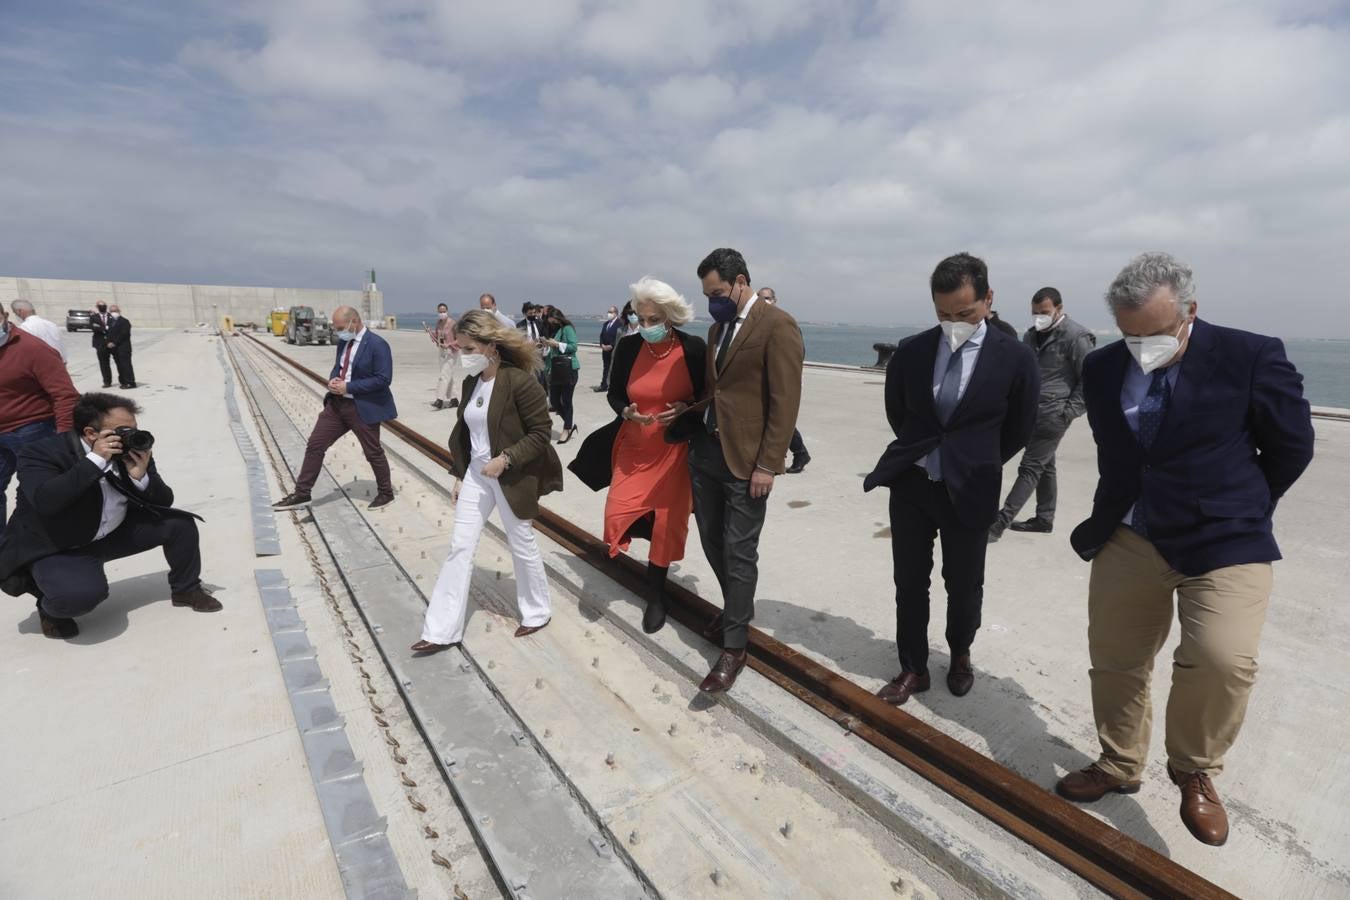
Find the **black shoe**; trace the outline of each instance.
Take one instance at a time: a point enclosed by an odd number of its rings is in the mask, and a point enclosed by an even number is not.
[[[295,491],[273,505],[273,510],[284,510],[302,508],[310,505],[311,501],[310,493]]]
[[[202,587],[198,586],[186,592],[171,594],[172,606],[191,607],[194,611],[207,613],[220,611],[223,607],[221,603]]]
[[[802,472],[806,466],[811,460],[811,455],[805,452],[794,456],[792,464],[786,471],[789,474],[798,474]]]
[[[454,409],[460,406],[460,400],[456,398],[452,398],[446,402],[446,408],[450,409]]]
[[[1000,540],[1006,528],[1001,524],[997,523],[991,527],[988,533],[987,543],[992,544]]]
[[[1013,523],[1009,526],[1011,530],[1018,532],[1029,533],[1051,533],[1053,530],[1053,523],[1037,517],[1034,517],[1027,520]]]
[[[121,384],[120,383],[119,388],[125,390],[135,389],[137,386],[137,384],[133,382],[129,383]]]
[[[445,404],[442,399],[437,399],[432,402],[432,408],[436,410],[440,410],[444,408]]]
[[[79,635],[79,629],[74,619],[70,618],[50,616],[43,611],[38,600],[37,606],[42,632],[47,637],[53,639],[68,639]]]
[[[112,386],[111,382],[107,382],[102,385],[103,389],[110,389]]]
[[[596,393],[605,392],[609,389],[607,387],[602,385],[603,386],[596,386],[592,388],[593,392],[598,392]]]
[[[562,436],[557,442],[559,445],[567,443],[577,432],[579,430],[576,425],[565,431]]]
[[[368,506],[368,509],[376,509],[387,505],[393,502],[395,498],[394,493],[378,493]]]

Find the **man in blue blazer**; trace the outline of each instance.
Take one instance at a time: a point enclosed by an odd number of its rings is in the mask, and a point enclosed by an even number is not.
[[[1024,344],[988,323],[993,298],[984,261],[963,252],[940,262],[929,282],[939,326],[901,342],[888,364],[885,391],[886,414],[896,437],[864,483],[865,491],[883,485],[891,487],[890,512],[897,613],[897,641],[901,671],[877,696],[897,707],[915,693],[929,690],[928,655],[929,592],[935,539],[942,538],[944,580],[948,602],[946,636],[952,657],[946,683],[955,696],[964,696],[975,683],[969,652],[981,621],[987,534],[999,511],[1003,465],[1023,449],[1035,425],[1039,392],[1039,370],[1035,357]]]
[[[1181,634],[1165,716],[1169,776],[1182,789],[1181,818],[1195,838],[1213,846],[1226,842],[1228,819],[1212,781],[1241,727],[1257,669],[1256,652],[1272,586],[1272,562],[1281,557],[1272,532],[1273,509],[1312,460],[1314,435],[1301,377],[1286,356],[1280,340],[1199,321],[1191,270],[1167,253],[1147,253],[1128,263],[1109,288],[1106,297],[1125,339],[1090,353],[1084,364],[1085,402],[1097,449],[1099,477],[1091,516],[1071,534],[1073,549],[1092,563],[1088,600],[1091,697],[1102,754],[1095,764],[1060,779],[1058,793],[1082,803],[1138,790],[1147,759],[1152,715],[1149,685],[1155,655],[1169,636],[1175,595]]]
[[[307,506],[311,501],[311,492],[320,472],[326,450],[350,430],[355,434],[375,475],[378,492],[368,508],[375,509],[393,502],[394,495],[389,465],[381,444],[381,423],[398,417],[390,386],[393,376],[392,354],[387,341],[364,326],[358,311],[345,305],[334,312],[332,322],[338,341],[336,356],[322,410],[309,438],[303,464],[292,493],[273,506],[278,510]]]

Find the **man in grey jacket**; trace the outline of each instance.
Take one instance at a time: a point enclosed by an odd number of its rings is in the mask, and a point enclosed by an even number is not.
[[[1085,411],[1082,377],[1084,359],[1095,348],[1096,338],[1091,331],[1068,318],[1064,311],[1061,293],[1054,287],[1043,287],[1032,297],[1033,328],[1026,332],[1023,340],[1036,356],[1040,367],[1041,383],[1036,425],[1022,457],[1017,478],[990,532],[989,542],[997,541],[1008,527],[1018,532],[1048,533],[1052,531],[1057,497],[1055,453],[1071,422]],[[1034,492],[1037,503],[1035,517],[1015,523],[1014,517]]]

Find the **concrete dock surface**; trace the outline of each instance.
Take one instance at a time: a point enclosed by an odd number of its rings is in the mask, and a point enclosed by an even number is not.
[[[211,616],[169,607],[162,559],[153,552],[109,566],[113,593],[70,643],[45,640],[28,601],[9,598],[14,625],[3,634],[6,768],[0,778],[0,897],[339,897],[342,886],[253,581],[254,568],[281,568],[297,598],[408,885],[422,896],[497,896],[500,892],[431,759],[408,751],[404,765],[393,760],[386,737],[398,733],[405,751],[418,740],[382,667],[373,666],[389,729],[375,724],[349,651],[337,602],[325,597],[307,546],[321,545],[304,516],[278,515],[282,556],[254,558],[242,461],[230,435],[213,335],[138,331],[137,361],[144,426],[157,433],[159,467],[183,506],[203,514],[204,579],[226,605]],[[555,593],[555,627],[546,631],[546,662],[579,693],[563,706],[539,698],[528,658],[505,636],[513,615],[510,558],[490,534],[480,549],[476,598],[487,614],[471,615],[468,642],[493,653],[501,688],[538,733],[601,730],[587,715],[635,716],[644,731],[669,730],[671,775],[646,781],[623,767],[640,746],[618,745],[616,766],[580,739],[547,748],[614,826],[638,837],[632,851],[667,896],[773,896],[778,886],[797,896],[876,896],[860,885],[835,895],[827,879],[758,883],[778,853],[810,861],[797,847],[837,848],[827,867],[891,874],[895,896],[960,896],[969,888],[892,845],[884,830],[758,735],[727,709],[694,710],[693,685],[671,673],[696,670],[707,658],[668,629],[652,641],[600,628],[586,603],[615,604],[619,590],[571,570],[568,561],[546,547]],[[1112,796],[1091,808],[1110,823],[1240,896],[1350,896],[1350,761],[1340,749],[1350,735],[1350,614],[1339,601],[1350,571],[1344,539],[1350,519],[1340,502],[1350,485],[1350,422],[1318,420],[1317,460],[1276,514],[1283,553],[1262,645],[1262,667],[1244,730],[1218,782],[1234,831],[1223,849],[1198,845],[1176,818],[1177,795],[1163,771],[1161,721],[1144,790],[1131,798]],[[894,608],[885,492],[861,493],[861,480],[888,441],[878,372],[808,367],[800,426],[814,459],[804,474],[778,479],[762,543],[756,626],[871,689],[895,675]],[[1070,430],[1059,455],[1060,509],[1052,536],[1010,534],[990,549],[984,623],[974,649],[977,685],[967,698],[951,698],[939,679],[905,709],[1049,789],[1064,771],[1087,764],[1097,751],[1087,687],[1086,566],[1068,548],[1067,533],[1086,514],[1095,478],[1091,436],[1082,422]],[[384,332],[394,348],[400,420],[438,442],[448,435],[455,413],[431,410],[437,352],[420,332]],[[449,538],[431,522],[438,501],[395,463],[401,496],[380,527],[423,530],[389,541],[410,571],[433,574]],[[736,819],[724,834],[703,836],[710,791],[772,815],[795,806],[796,841],[777,848]],[[1045,889],[1044,869],[1019,842],[990,843],[976,824],[956,822],[950,828],[1048,896],[1078,896],[1082,885]],[[581,437],[613,417],[597,385],[600,353],[585,349],[576,400]],[[604,500],[568,475],[566,491],[546,498],[546,507],[599,533]],[[694,535],[673,576],[715,602],[721,602]],[[329,455],[358,490],[369,480],[353,438],[345,438]],[[333,361],[332,347],[291,347],[269,336],[265,340],[324,375]],[[93,352],[73,341],[71,371],[80,389],[99,388]],[[944,673],[942,588],[934,585],[933,673]],[[304,388],[277,388],[299,422],[316,407]],[[1175,635],[1159,657],[1154,690],[1166,691]],[[742,853],[715,883],[706,871],[728,846]],[[914,786],[915,802],[937,816],[941,805]],[[732,695],[759,696],[748,672]],[[663,834],[649,807],[677,823]],[[569,461],[581,440],[557,448]],[[634,683],[650,701],[633,703]]]
[[[1350,758],[1342,749],[1350,736],[1350,610],[1341,598],[1350,582],[1350,508],[1350,422],[1318,418],[1315,460],[1279,507],[1274,524],[1285,559],[1275,565],[1275,587],[1261,644],[1261,668],[1242,733],[1216,783],[1230,813],[1232,834],[1225,848],[1208,848],[1192,839],[1177,815],[1178,793],[1165,774],[1161,712],[1156,720],[1144,789],[1132,797],[1113,795],[1088,808],[1117,828],[1241,896],[1350,897]],[[972,694],[958,699],[945,692],[944,593],[935,567],[930,635],[935,688],[912,699],[905,709],[1049,790],[1063,773],[1090,763],[1098,753],[1088,685],[1086,590],[1089,567],[1069,548],[1068,533],[1087,516],[1095,483],[1095,451],[1086,420],[1073,424],[1058,453],[1059,503],[1054,534],[1008,534],[989,550],[983,624],[972,653],[978,677]],[[881,371],[807,367],[799,426],[813,458],[804,474],[778,478],[761,542],[756,626],[867,687],[877,688],[898,672],[886,490],[863,494],[860,483],[891,437],[884,417]],[[448,437],[456,412],[432,410],[438,355],[425,334],[384,331],[397,360],[393,387],[403,422],[439,442]],[[576,405],[577,439],[556,448],[566,465],[586,434],[613,418],[599,385],[601,365],[599,350],[583,347]],[[599,534],[605,495],[592,492],[569,474],[565,491],[545,498],[543,506]],[[671,575],[720,605],[716,585],[692,527],[685,558]],[[295,347],[270,338],[284,352],[325,375],[335,352],[329,347]],[[1178,633],[1175,627],[1154,668],[1155,702],[1166,695]],[[1004,491],[1015,477],[1016,459],[1005,472]],[[641,558],[646,544],[636,540],[633,553]]]

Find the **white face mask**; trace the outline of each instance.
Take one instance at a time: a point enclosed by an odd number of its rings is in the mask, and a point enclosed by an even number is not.
[[[110,317],[115,319],[120,318],[120,313],[118,312],[112,312],[111,314],[110,312]]]
[[[1054,315],[1037,314],[1033,316],[1034,329],[1039,332],[1043,332],[1049,330],[1055,322]]]
[[[1138,337],[1128,336],[1124,339],[1128,349],[1143,372],[1148,374],[1170,363],[1180,349],[1179,335],[1190,323],[1184,322],[1175,335],[1161,335]]]
[[[960,348],[975,332],[978,326],[967,322],[951,321],[942,321],[940,326],[953,352]]]
[[[461,356],[461,365],[469,376],[479,375],[490,365],[491,361],[486,355],[475,353],[466,353]]]
[[[438,312],[438,320],[448,320],[448,312]]]

